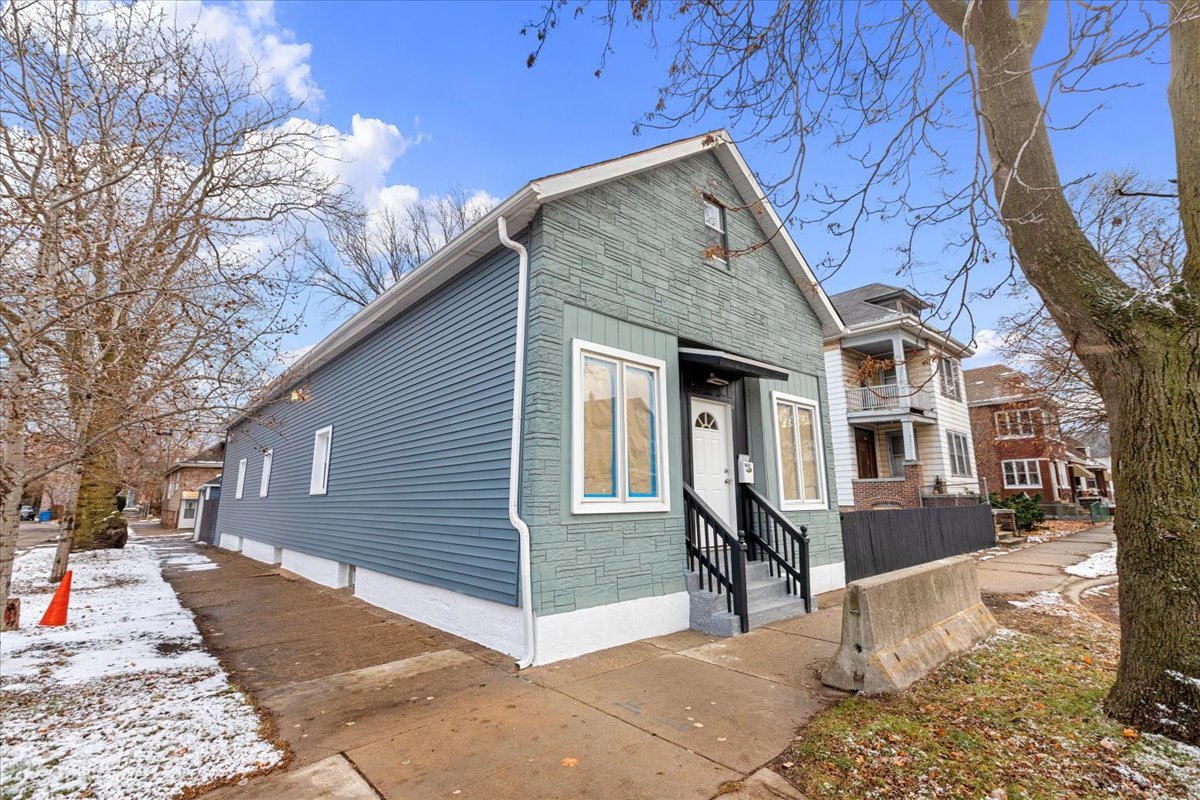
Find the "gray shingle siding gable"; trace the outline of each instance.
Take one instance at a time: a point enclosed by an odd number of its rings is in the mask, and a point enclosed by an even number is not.
[[[518,269],[516,254],[499,248],[468,270],[299,383],[310,398],[302,402],[276,401],[230,430],[225,463],[225,490],[217,522],[218,531],[511,605],[517,602],[517,535],[508,520],[507,509]],[[327,495],[308,495],[315,430],[333,425]],[[268,498],[259,498],[263,448],[274,449]],[[235,500],[238,461],[247,458],[244,497]]]
[[[733,259],[729,271],[705,262],[702,196],[708,191],[726,204],[729,245],[735,250],[762,241],[765,236],[752,210],[741,208],[756,198],[740,198],[715,156],[705,153],[596,187],[544,206],[533,224],[522,511],[531,528],[535,610],[540,614],[552,614],[684,590],[684,542],[679,465],[681,430],[677,374],[668,368],[668,435],[672,468],[670,513],[572,516],[565,487],[570,475],[570,339],[574,337],[673,361],[680,337],[782,365],[794,374],[788,382],[765,382],[746,399],[769,415],[769,391],[775,389],[817,397],[821,405],[830,511],[788,513],[795,521],[809,526],[814,564],[841,562],[840,525],[836,508],[820,322],[807,299],[770,246]],[[772,431],[752,430],[752,454],[761,470],[758,485],[777,501]]]

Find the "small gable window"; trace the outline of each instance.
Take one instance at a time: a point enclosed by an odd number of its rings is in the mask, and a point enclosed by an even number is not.
[[[706,238],[705,247],[706,257],[713,259],[722,263],[727,263],[728,255],[728,238],[726,228],[726,209],[712,197],[705,195],[704,200],[704,218]]]

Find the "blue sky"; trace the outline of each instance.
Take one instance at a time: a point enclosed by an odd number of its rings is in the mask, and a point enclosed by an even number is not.
[[[299,46],[293,61],[322,95],[310,115],[348,134],[359,116],[365,157],[370,160],[380,139],[368,137],[370,120],[379,135],[392,140],[364,179],[378,190],[392,185],[415,188],[423,195],[438,194],[457,186],[503,198],[533,177],[582,165],[721,126],[727,121],[712,116],[691,127],[632,135],[633,123],[653,105],[670,53],[655,54],[640,31],[619,31],[603,77],[594,78],[603,41],[601,29],[579,20],[556,32],[533,70],[524,65],[533,41],[517,34],[523,23],[539,14],[540,3],[276,2],[272,17],[257,31]],[[1061,170],[1066,178],[1131,167],[1158,181],[1174,175],[1171,132],[1165,97],[1167,69],[1129,62],[1121,75],[1146,84],[1142,88],[1104,95],[1106,105],[1079,130],[1055,134]],[[901,225],[874,225],[852,252],[848,266],[825,284],[831,293],[874,280],[895,282],[892,248],[906,233]],[[854,181],[858,175],[847,154],[830,148],[813,161],[812,180]],[[817,226],[792,231],[809,261],[815,264],[837,243]],[[768,180],[784,167],[783,157],[751,141],[742,148],[752,167]],[[935,242],[914,279],[922,290],[937,290],[945,269]],[[1015,305],[1011,299],[972,302],[977,328],[987,329]],[[318,312],[309,312],[306,329],[287,344],[294,348],[316,341],[337,322]],[[1058,110],[1063,121],[1096,98],[1067,98]],[[1056,7],[1043,47],[1052,52],[1062,35]],[[955,331],[969,339],[969,328]]]

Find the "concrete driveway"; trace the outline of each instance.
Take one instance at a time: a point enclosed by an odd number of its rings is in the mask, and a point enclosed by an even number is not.
[[[563,798],[567,797],[710,798],[726,783],[744,779],[784,750],[801,723],[845,694],[821,686],[816,667],[833,654],[840,632],[840,592],[819,598],[824,610],[727,640],[686,631],[515,674],[508,657],[263,564],[213,548],[202,549],[219,566],[203,570],[166,566],[163,573],[193,612],[211,650],[269,714],[294,755],[289,769],[209,793],[205,798],[347,798]],[[198,546],[173,536],[169,548],[180,551]]]

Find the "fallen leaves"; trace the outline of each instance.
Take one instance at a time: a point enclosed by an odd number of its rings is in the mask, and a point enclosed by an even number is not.
[[[561,760],[560,763],[561,766],[567,768],[573,768],[579,766],[579,759],[572,757],[566,757]]]

